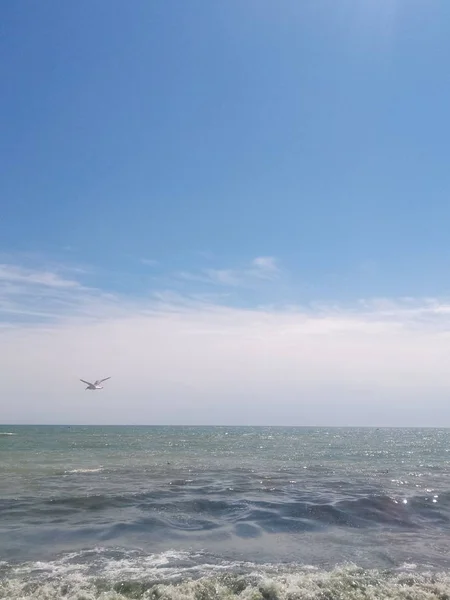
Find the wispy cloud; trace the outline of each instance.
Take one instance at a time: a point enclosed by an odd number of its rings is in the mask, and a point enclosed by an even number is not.
[[[56,288],[72,288],[79,287],[80,284],[76,281],[72,279],[68,279],[61,276],[54,272],[43,270],[45,271],[34,270],[7,264],[0,264],[0,283],[9,283],[28,284]]]
[[[259,280],[274,280],[280,275],[281,271],[275,258],[268,256],[261,256],[254,259],[247,265],[240,268],[206,268],[196,272],[191,272],[185,271],[178,273],[178,276],[189,281],[194,281],[217,285],[235,287],[243,287],[254,286]]]
[[[236,286],[244,284],[243,274],[238,271],[229,269],[205,269],[204,272],[205,276],[205,280],[212,283],[227,286]]]
[[[273,279],[277,277],[280,273],[280,269],[277,261],[274,257],[268,256],[262,256],[255,258],[252,262],[252,269],[248,272],[251,272],[254,276],[259,277],[265,279]]]
[[[22,319],[44,319],[53,320],[73,313],[78,310],[84,315],[87,303],[101,298],[105,295],[98,290],[84,285],[76,277],[81,277],[87,273],[83,268],[71,267],[57,271],[48,267],[34,269],[17,265],[4,263],[0,265],[0,322],[7,323],[9,319],[13,319],[16,324]]]
[[[152,267],[157,266],[159,265],[159,261],[155,259],[145,258],[141,258],[140,260],[141,264]]]

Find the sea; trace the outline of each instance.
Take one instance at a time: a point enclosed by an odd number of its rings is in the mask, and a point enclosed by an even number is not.
[[[0,426],[0,599],[119,600],[123,599],[202,600],[327,600],[354,599],[448,600],[450,596],[450,429],[428,429],[267,427],[182,427],[12,426]]]

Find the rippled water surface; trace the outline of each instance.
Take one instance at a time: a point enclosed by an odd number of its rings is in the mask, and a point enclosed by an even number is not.
[[[34,427],[1,426],[0,439],[0,598],[122,598],[189,597],[206,600],[210,597],[229,596],[318,598],[385,597],[437,598],[450,593],[450,431],[434,429],[355,429],[188,427]]]

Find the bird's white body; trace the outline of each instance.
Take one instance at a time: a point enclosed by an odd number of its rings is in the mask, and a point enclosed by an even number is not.
[[[84,390],[96,390],[103,389],[103,386],[99,384],[105,381],[111,378],[112,377],[108,377],[100,380],[97,380],[93,383],[80,379],[83,383],[87,384],[87,386]]]

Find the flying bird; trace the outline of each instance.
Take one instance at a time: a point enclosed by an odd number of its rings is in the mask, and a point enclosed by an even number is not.
[[[97,380],[93,383],[91,383],[82,379],[80,379],[80,381],[86,384],[88,386],[84,389],[86,390],[94,390],[103,389],[103,386],[100,384],[107,380],[111,378],[112,377],[108,377],[100,380]]]

